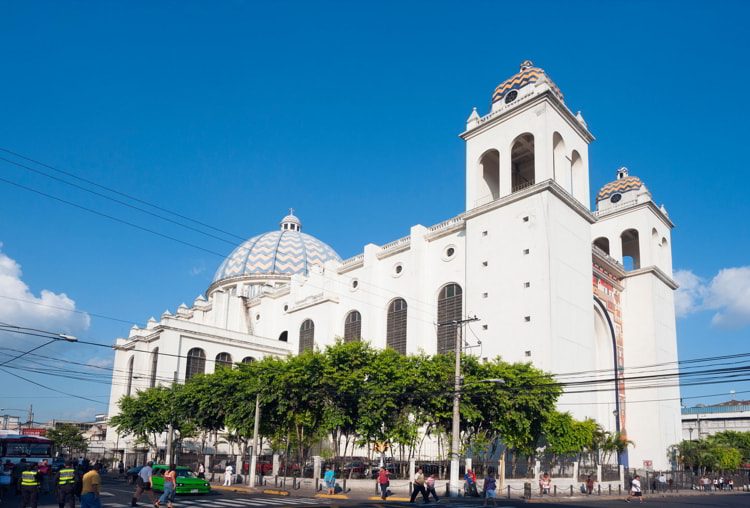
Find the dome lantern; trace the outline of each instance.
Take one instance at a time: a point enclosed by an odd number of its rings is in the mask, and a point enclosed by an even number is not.
[[[301,232],[301,222],[298,217],[294,216],[294,208],[289,208],[289,214],[282,219],[280,223],[280,229],[283,231],[294,231]]]

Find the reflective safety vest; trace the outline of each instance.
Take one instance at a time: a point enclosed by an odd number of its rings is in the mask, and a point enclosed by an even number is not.
[[[66,468],[64,469],[60,469],[59,472],[58,485],[73,485],[75,478],[75,470],[70,468]]]
[[[22,479],[21,484],[23,487],[34,486],[39,486],[40,484],[37,478],[37,472],[33,471],[23,471],[21,479]]]

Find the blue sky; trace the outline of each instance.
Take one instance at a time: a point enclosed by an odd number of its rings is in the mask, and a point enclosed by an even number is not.
[[[0,177],[100,210],[225,255],[242,239],[274,228],[290,206],[296,209],[306,231],[331,244],[343,258],[359,253],[366,242],[383,243],[405,235],[412,223],[430,225],[461,212],[464,206],[464,148],[458,136],[473,105],[486,114],[494,86],[517,71],[520,61],[532,58],[560,86],[572,111],[581,110],[597,140],[590,147],[592,194],[623,164],[645,181],[658,203],[664,203],[677,226],[673,235],[674,265],[689,291],[680,293],[679,347],[682,359],[748,352],[750,270],[744,157],[750,113],[743,88],[749,81],[746,3],[638,2],[536,2],[533,9],[501,2],[164,2],[5,2],[0,25],[0,55],[4,70],[0,86],[0,145],[233,233],[228,242],[218,241],[100,199],[0,161]],[[0,314],[31,326],[69,330],[79,337],[109,345],[135,324],[192,300],[208,286],[221,257],[145,233],[0,182],[0,292],[124,320],[119,322],[38,305],[12,307],[14,300],[0,301]],[[0,372],[0,407],[23,408],[33,402],[37,419],[90,416],[106,406],[60,396]],[[56,344],[39,352],[99,366],[90,370],[95,382],[56,379],[36,372],[13,371],[37,382],[107,402],[109,350],[76,344]],[[749,382],[684,388],[684,396],[750,391]],[[30,348],[37,339],[5,336],[4,347]],[[728,394],[689,402],[719,402]]]

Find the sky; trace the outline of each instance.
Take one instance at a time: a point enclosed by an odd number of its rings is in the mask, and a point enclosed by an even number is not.
[[[750,111],[743,89],[750,80],[747,2],[626,1],[534,2],[534,8],[505,2],[265,2],[180,0],[155,2],[3,2],[0,20],[0,147],[218,228],[207,236],[66,185],[1,159],[51,171],[0,151],[0,322],[76,335],[80,343],[54,342],[26,358],[0,367],[0,407],[13,415],[33,404],[36,420],[84,419],[106,410],[113,354],[107,347],[136,325],[203,294],[223,258],[243,239],[275,228],[292,206],[306,231],[333,246],[344,259],[359,253],[366,243],[382,244],[407,234],[412,224],[432,225],[464,211],[464,145],[458,137],[473,106],[487,114],[492,91],[527,58],[544,69],[562,90],[569,109],[582,112],[595,138],[589,152],[592,195],[624,165],[643,180],[676,225],[672,241],[677,293],[679,355],[682,360],[750,352],[750,271],[745,152]],[[734,397],[750,399],[750,381],[683,387],[685,404],[716,403]],[[0,361],[44,343],[39,337],[7,333],[0,336]]]

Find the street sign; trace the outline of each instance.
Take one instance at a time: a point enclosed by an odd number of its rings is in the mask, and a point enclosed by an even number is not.
[[[649,469],[649,470],[653,468],[653,461],[651,460],[643,460],[643,465],[644,469]]]
[[[44,436],[46,433],[46,429],[42,428],[25,428],[21,429],[21,435],[40,436]]]

